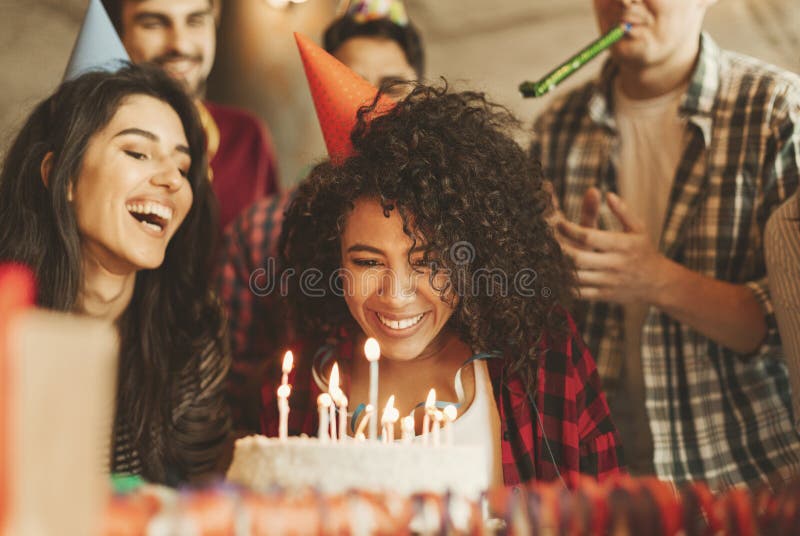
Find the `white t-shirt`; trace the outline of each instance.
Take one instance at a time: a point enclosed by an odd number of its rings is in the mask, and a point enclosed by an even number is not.
[[[489,482],[491,486],[503,485],[500,439],[501,428],[498,408],[496,404],[486,362],[482,360],[473,361],[475,382],[475,396],[468,409],[452,423],[453,442],[457,445],[483,445],[485,458],[484,467],[479,469],[487,472]]]

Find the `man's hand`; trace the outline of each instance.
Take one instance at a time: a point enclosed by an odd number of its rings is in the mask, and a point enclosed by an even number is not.
[[[581,227],[596,229],[598,225],[599,213],[601,201],[601,196],[599,190],[594,187],[587,189],[584,195],[581,208],[580,223]],[[552,199],[553,209],[546,217],[548,222],[555,231],[555,236],[557,240],[562,246],[568,245],[576,249],[581,249],[580,245],[572,241],[559,230],[559,224],[562,222],[568,222],[560,207],[558,199],[554,192],[553,186],[549,181],[545,181],[543,187],[547,191],[551,194]]]
[[[593,188],[586,191],[580,225],[572,223],[562,218],[557,224],[558,233],[566,240],[560,240],[563,249],[574,261],[578,270],[578,278],[580,295],[582,299],[622,303],[643,302],[652,303],[659,286],[659,277],[667,267],[664,258],[650,241],[643,222],[633,214],[621,198],[610,192],[606,198],[609,207],[624,228],[623,232],[604,231],[582,225],[593,218],[596,224],[596,214],[599,207],[599,192]]]

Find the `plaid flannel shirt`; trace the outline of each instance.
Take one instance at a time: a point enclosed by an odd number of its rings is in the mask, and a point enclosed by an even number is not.
[[[537,372],[537,389],[532,403],[520,378],[507,373],[503,359],[490,359],[487,363],[501,424],[501,452],[504,483],[509,486],[520,484],[534,479],[547,481],[557,479],[560,474],[567,485],[574,486],[581,474],[595,476],[599,481],[622,471],[622,450],[601,387],[595,364],[570,317],[570,337],[542,337],[540,365]],[[318,429],[317,397],[321,391],[313,377],[314,355],[320,355],[319,345],[309,344],[307,349],[300,349],[289,382],[292,386],[288,427],[290,435],[305,434],[316,437]],[[261,432],[270,437],[278,436],[278,419],[277,390],[281,378],[280,363],[274,363],[262,388]],[[349,384],[349,364],[354,356],[352,338],[345,335],[340,341],[327,344],[339,364],[343,389],[347,391]],[[319,370],[319,376],[327,378],[328,373]]]
[[[260,199],[239,215],[225,230],[216,281],[220,299],[227,314],[232,358],[227,389],[234,429],[239,434],[259,432],[259,394],[266,367],[280,358],[288,338],[277,264],[277,247],[285,210],[293,197],[295,189],[271,197]]]
[[[662,254],[694,271],[719,280],[747,285],[761,303],[769,331],[759,350],[749,357],[737,354],[651,307],[642,332],[642,359],[656,470],[661,477],[679,482],[705,478],[715,488],[766,481],[773,485],[800,471],[800,443],[792,424],[787,375],[768,289],[762,244],[764,226],[771,212],[797,188],[800,163],[800,80],[797,76],[718,48],[710,37],[702,35],[700,56],[682,101],[681,114],[686,118],[686,146],[675,176],[659,246]],[[611,156],[618,143],[613,112],[612,83],[616,68],[609,59],[598,79],[560,98],[535,122],[532,155],[542,162],[545,177],[552,181],[567,218],[578,222],[583,192],[592,185],[607,191],[617,191]],[[581,321],[585,340],[595,358],[608,395],[612,398],[624,349],[623,309],[610,303],[591,303]],[[604,210],[600,218],[600,228],[621,230],[614,217]]]

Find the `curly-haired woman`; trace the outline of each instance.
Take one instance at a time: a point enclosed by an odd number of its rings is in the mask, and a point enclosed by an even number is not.
[[[354,155],[340,164],[322,163],[313,170],[287,211],[280,244],[300,358],[294,375],[289,434],[316,433],[316,398],[334,360],[341,366],[350,409],[368,402],[369,369],[362,350],[365,337],[375,337],[381,346],[379,406],[393,393],[401,415],[409,414],[433,387],[439,400],[461,402],[453,430],[457,442],[482,444],[488,454],[485,469],[492,483],[510,485],[534,479],[573,481],[581,472],[602,478],[620,470],[621,451],[592,358],[585,349],[566,310],[574,291],[574,276],[543,216],[550,206],[537,167],[511,137],[517,123],[506,110],[487,101],[482,94],[419,86],[387,113],[368,121],[372,110],[362,110],[353,137]],[[270,436],[278,432],[275,376],[263,386],[262,431]],[[462,394],[453,383],[459,370]]]
[[[7,153],[0,176],[0,260],[28,264],[37,276],[39,306],[98,317],[114,323],[120,334],[120,358],[115,426],[110,468],[116,472],[141,474],[154,482],[176,483],[209,473],[217,466],[227,443],[230,422],[222,388],[229,364],[220,309],[210,290],[209,278],[216,214],[208,180],[203,131],[191,100],[166,74],[154,68],[126,67],[116,73],[93,72],[63,84],[35,108]]]

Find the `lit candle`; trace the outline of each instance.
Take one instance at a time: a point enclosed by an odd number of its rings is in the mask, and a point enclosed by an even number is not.
[[[457,414],[457,410],[454,405],[450,404],[445,407],[443,411],[445,425],[444,426],[446,446],[453,446],[453,440],[452,423],[456,420]]]
[[[415,428],[415,422],[413,414],[404,417],[401,421],[402,437],[402,442],[405,444],[411,444],[413,441],[415,433],[414,426]]]
[[[282,380],[281,385],[288,385],[288,376],[292,369],[293,365],[293,354],[291,351],[287,351],[284,356],[282,367]]]
[[[338,391],[338,396],[336,401],[339,413],[339,441],[344,442],[348,438],[347,433],[348,403],[348,399],[340,388]]]
[[[338,396],[339,386],[339,373],[338,364],[334,363],[333,365],[329,382],[329,387],[328,391],[331,398],[334,403],[336,402]],[[329,409],[330,413],[330,433],[332,441],[336,442],[337,438],[337,432],[335,406],[336,405],[332,403]]]
[[[328,429],[329,425],[328,418],[329,408],[331,407],[332,399],[328,393],[321,393],[318,398],[319,425],[318,432],[318,437],[321,442],[326,443],[329,441],[329,434]]]
[[[381,419],[382,431],[382,438],[384,443],[388,443],[394,440],[394,423],[391,419],[393,415],[395,395],[391,395],[388,400],[383,412]]]
[[[436,396],[435,389],[431,388],[428,394],[425,404],[425,413],[423,418],[422,435],[423,444],[428,445],[429,443],[429,438],[428,431],[429,431],[432,412],[435,411],[435,404]]]
[[[356,439],[365,438],[364,429],[365,431],[366,426],[375,410],[372,405],[368,404],[364,410],[364,414],[357,428],[355,435]]]
[[[398,408],[392,408],[392,409],[388,417],[388,437],[390,438],[390,442],[394,440],[394,425],[399,419],[400,414]]]
[[[279,386],[277,393],[279,413],[279,439],[284,442],[288,437],[288,421],[289,407],[288,398],[291,392],[291,388],[288,384]]]
[[[444,418],[442,411],[435,409],[432,411],[433,431],[432,435],[433,437],[433,446],[440,447],[440,430],[441,424]]]
[[[370,362],[369,397],[369,404],[376,408],[378,407],[378,389],[380,348],[378,342],[373,338],[368,338],[365,344],[364,349],[367,360]],[[369,436],[370,440],[377,440],[377,418],[371,420],[369,424]]]

